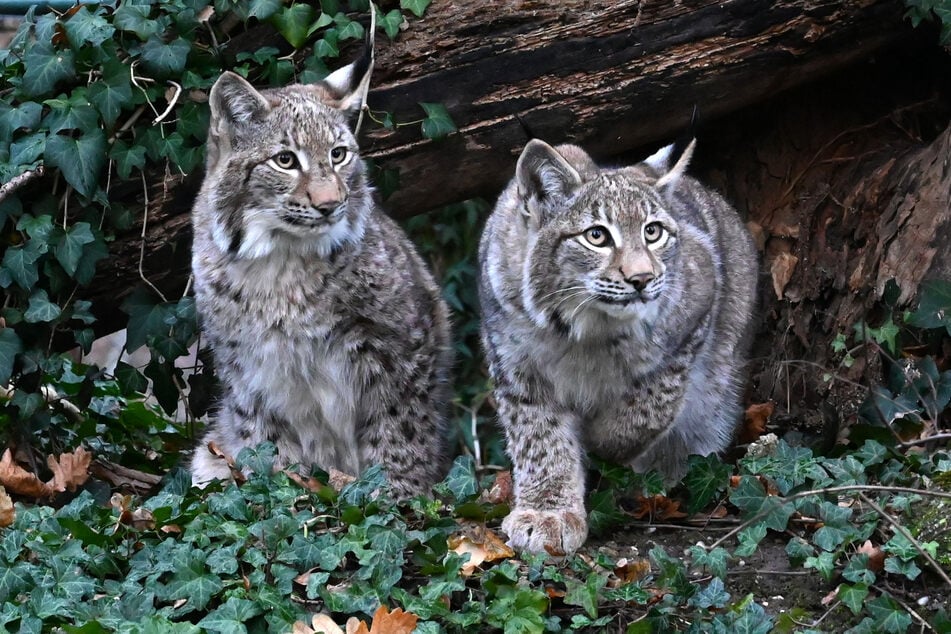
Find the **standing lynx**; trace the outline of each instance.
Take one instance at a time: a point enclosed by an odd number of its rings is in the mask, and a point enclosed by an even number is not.
[[[574,146],[552,147],[538,140],[529,142],[519,159],[514,180],[503,193],[484,231],[480,249],[483,338],[514,473],[516,503],[503,525],[514,547],[532,551],[574,551],[584,542],[588,530],[584,506],[584,450],[640,470],[658,469],[671,481],[684,473],[688,455],[717,453],[729,444],[741,410],[739,398],[756,284],[757,258],[752,241],[735,211],[722,198],[684,174],[694,144],[671,166],[672,146],[632,167],[600,170],[583,150]]]
[[[384,464],[396,495],[422,492],[442,475],[447,459],[445,432],[450,346],[448,312],[436,283],[401,229],[376,207],[348,118],[361,108],[373,60],[369,47],[363,58],[316,83],[259,91],[235,73],[224,73],[211,89],[207,173],[193,211],[193,269],[198,310],[223,388],[219,412],[190,466],[196,484],[230,476],[228,465],[205,448],[212,441],[229,456],[268,439],[277,446],[279,466],[300,463],[355,474],[374,462]]]

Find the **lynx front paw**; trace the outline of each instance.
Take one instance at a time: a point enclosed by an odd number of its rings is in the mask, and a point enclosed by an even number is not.
[[[518,550],[549,554],[555,556],[561,556],[572,553],[584,543],[587,535],[587,525],[585,513],[567,509],[549,510],[535,510],[516,507],[503,521],[502,528],[509,537],[509,545]]]

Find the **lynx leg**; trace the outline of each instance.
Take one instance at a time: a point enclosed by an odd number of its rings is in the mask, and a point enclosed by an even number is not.
[[[583,450],[577,431],[578,421],[575,415],[516,400],[498,390],[500,419],[505,429],[508,450],[514,467],[515,506],[502,525],[513,547],[520,550],[560,555],[573,552],[583,544],[587,536],[587,524],[584,503],[584,487]]]

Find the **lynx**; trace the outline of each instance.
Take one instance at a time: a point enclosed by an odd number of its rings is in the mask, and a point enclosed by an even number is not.
[[[211,111],[206,176],[193,210],[193,269],[197,307],[222,387],[219,412],[190,466],[196,484],[231,475],[228,465],[205,448],[210,441],[230,457],[265,440],[276,444],[279,467],[297,463],[355,474],[373,463],[383,463],[395,493],[401,497],[423,491],[441,477],[447,462],[446,413],[451,356],[448,310],[430,273],[402,230],[375,205],[350,120],[363,103],[372,65],[372,43],[361,59],[329,75],[323,82],[258,91],[240,76],[226,71],[215,83],[209,95]]]
[[[683,475],[688,455],[717,453],[729,444],[741,411],[740,394],[757,277],[757,256],[751,239],[737,214],[722,198],[684,173],[694,148],[692,141],[676,162],[672,145],[630,168],[600,169],[582,149],[568,144],[555,148],[535,139],[526,146],[517,163],[515,178],[503,193],[489,219],[480,244],[482,334],[514,476],[516,504],[502,525],[514,547],[528,551],[572,552],[585,542],[587,531],[584,497],[586,450],[639,471],[657,469],[672,481]]]

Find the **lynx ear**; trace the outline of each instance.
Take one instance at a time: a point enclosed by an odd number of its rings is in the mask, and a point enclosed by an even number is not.
[[[244,124],[263,117],[271,107],[266,98],[252,86],[249,82],[239,75],[230,71],[226,71],[219,78],[212,87],[209,97],[212,122],[223,122],[230,127],[236,124]]]
[[[685,173],[693,154],[696,144],[696,139],[692,139],[679,157],[674,165],[668,169],[668,165],[674,153],[675,149],[674,145],[669,146],[651,156],[645,161],[662,174],[655,184],[655,188],[663,190],[675,188]],[[661,159],[659,155],[666,151],[666,155]],[[663,163],[661,168],[659,163]]]
[[[331,105],[349,115],[353,115],[361,109],[368,91],[374,60],[374,25],[372,21],[362,54],[356,61],[335,71],[322,80],[321,84],[329,94]]]
[[[525,147],[517,163],[516,172],[518,195],[526,204],[533,201],[546,202],[567,199],[582,185],[582,177],[569,161],[548,144],[537,139],[532,139]]]

